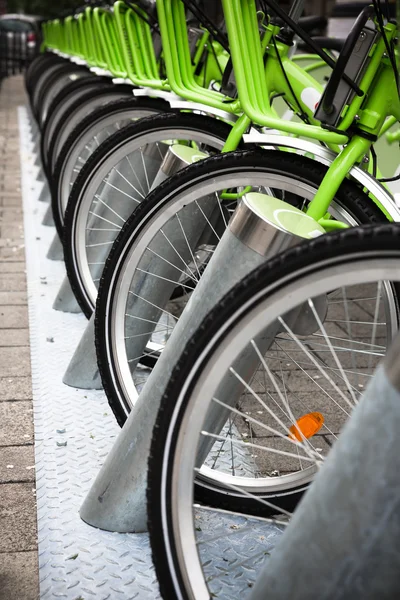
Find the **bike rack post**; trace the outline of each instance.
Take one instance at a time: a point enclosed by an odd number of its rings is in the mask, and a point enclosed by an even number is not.
[[[41,182],[45,182],[46,180],[46,179],[43,168],[42,166],[39,166],[39,169],[36,176],[36,181]]]
[[[40,146],[40,135],[36,137],[35,136],[33,148],[32,150],[35,155],[36,153],[36,159],[35,157],[34,165],[37,167],[41,167],[42,161],[41,163]]]
[[[91,318],[80,341],[71,361],[63,378],[63,383],[72,387],[83,389],[102,389],[102,385],[97,363],[94,338],[94,312]]]
[[[78,313],[82,312],[80,307],[71,288],[69,280],[67,276],[65,276],[60,288],[55,299],[53,303],[53,309],[61,312]],[[58,259],[62,261],[62,258]]]
[[[60,261],[64,259],[63,248],[62,243],[59,237],[57,231],[55,234],[52,242],[47,253],[46,257],[50,260]]]
[[[38,129],[39,128],[32,128],[31,132],[30,133],[30,139],[32,146],[32,152],[37,153],[39,149],[40,137],[40,133]]]
[[[65,375],[63,381],[73,387],[90,389],[91,383],[97,381],[98,375],[97,359],[94,350],[95,345],[94,338],[94,329],[92,321],[90,321],[68,367]],[[165,155],[156,175],[153,174],[154,180],[154,185],[158,184],[165,179],[195,161],[207,156],[195,151],[189,147],[177,145],[169,147]],[[70,297],[66,287],[66,282],[65,280],[53,306],[58,310],[68,311],[65,308],[70,306]],[[151,285],[156,284],[156,289],[160,282],[154,279],[150,279]],[[164,247],[162,250],[164,257],[168,251],[168,248]],[[190,235],[190,227],[188,223],[187,227]],[[82,366],[84,363],[84,372],[82,372]],[[97,274],[101,276],[101,271]],[[71,289],[70,294],[74,294]],[[170,260],[174,260],[173,256]],[[153,293],[157,293],[155,289]]]
[[[54,226],[54,221],[53,216],[52,207],[53,206],[49,205],[46,211],[42,221],[42,225],[47,226]]]
[[[51,198],[49,187],[47,180],[45,180],[40,194],[38,200],[41,202],[50,202]]]
[[[80,515],[83,520],[93,526],[112,531],[125,532],[142,532],[147,530],[146,502],[147,461],[155,420],[162,396],[176,361],[194,330],[213,307],[238,281],[270,257],[305,238],[323,234],[323,230],[315,221],[303,213],[274,198],[259,194],[247,194],[241,203],[217,247],[209,264],[191,296],[190,304],[184,311],[133,408],[129,417],[106,460],[81,508]],[[291,211],[294,217],[290,225],[284,226],[276,217],[282,209],[287,213]],[[140,335],[135,340],[143,339]]]
[[[378,368],[363,397],[355,409],[324,464],[263,569],[248,600],[264,600],[267,592],[268,600],[323,598],[360,599],[366,600],[397,598],[400,566],[400,489],[399,485],[400,453],[400,372],[399,368],[400,337],[397,336],[382,365]]]
[[[150,144],[140,156],[134,152],[119,164],[107,176],[106,184],[100,194],[96,193],[91,212],[88,216],[86,234],[86,242],[93,247],[87,249],[89,262],[93,263],[90,268],[93,279],[100,279],[106,259],[118,232],[126,221],[145,197],[159,171],[165,156],[169,148],[168,144]],[[115,188],[119,189],[120,193],[116,195]],[[145,166],[143,160],[144,155],[146,159]]]

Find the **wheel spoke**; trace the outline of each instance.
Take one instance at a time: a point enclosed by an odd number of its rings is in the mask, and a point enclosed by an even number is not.
[[[136,173],[135,169],[133,167],[132,163],[131,163],[129,155],[125,157],[131,169],[132,173],[136,179],[138,184],[142,191],[142,197],[146,197],[146,192],[139,178]]]
[[[115,167],[114,166],[112,170],[118,174],[136,193],[143,199],[145,198],[145,195],[139,192],[139,191],[123,174]]]
[[[97,194],[95,194],[95,198],[101,203],[109,210],[114,214],[124,223],[125,223],[125,219],[114,210],[114,209],[104,202],[102,198]]]
[[[118,231],[121,230],[122,227],[106,218],[96,214],[94,212],[90,211],[89,212],[90,215],[91,213],[94,217],[106,222],[116,227]],[[88,229],[87,227],[86,230]]]
[[[335,390],[353,410],[353,404],[349,400],[345,394],[341,391],[332,379],[321,366],[318,362],[307,349],[303,343],[299,339],[281,317],[278,317],[279,322],[280,322],[292,338],[296,343],[304,352],[325,378],[332,386]]]
[[[137,198],[135,198],[126,192],[117,187],[111,183],[107,180],[104,180],[104,184],[108,185],[109,186],[125,196],[132,200],[138,204],[140,203],[140,199],[139,201]]]
[[[195,275],[191,269],[189,269],[189,265],[187,263],[169,239],[168,237],[162,229],[159,230],[167,242],[182,262],[187,270],[191,273],[193,279],[197,282],[198,282],[198,280]]]

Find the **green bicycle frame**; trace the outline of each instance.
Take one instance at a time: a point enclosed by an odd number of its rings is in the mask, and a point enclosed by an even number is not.
[[[185,8],[181,0],[157,0],[157,10],[168,82],[161,79],[154,51],[150,27],[137,13],[118,0],[112,12],[98,7],[91,12],[92,33],[84,43],[76,37],[78,22],[83,33],[86,20],[69,17],[64,22],[66,45],[70,54],[94,56],[94,61],[118,76],[129,77],[135,85],[171,90],[180,97],[209,107],[238,117],[223,149],[224,153],[236,149],[242,136],[252,124],[315,140],[329,146],[337,155],[315,197],[308,207],[308,213],[317,220],[323,220],[338,188],[353,166],[360,163],[370,153],[371,139],[382,134],[400,118],[400,107],[389,60],[385,56],[385,43],[381,38],[371,52],[371,59],[359,85],[364,94],[361,98],[356,96],[343,112],[338,126],[334,131],[322,128],[314,116],[315,106],[322,94],[322,87],[310,73],[311,69],[305,69],[289,56],[291,48],[275,39],[280,28],[267,23],[261,37],[259,20],[255,0],[222,0],[239,99],[233,100],[220,92],[202,87],[194,72],[186,21]],[[280,119],[271,103],[276,95],[282,96],[295,113],[302,115],[307,124]],[[397,27],[389,23],[386,27],[387,38],[393,39]],[[200,60],[201,46],[207,39],[206,33],[195,54],[196,60]],[[361,134],[350,134],[348,130],[355,122]],[[309,67],[318,68],[322,63],[318,61]]]
[[[385,127],[385,120],[391,116],[400,119],[400,105],[394,78],[389,60],[385,55],[386,49],[382,37],[372,50],[369,64],[359,86],[364,93],[362,97],[356,96],[343,112],[341,121],[336,131],[329,131],[319,126],[313,116],[316,107],[305,101],[309,88],[320,89],[307,78],[307,74],[288,58],[288,51],[283,44],[273,41],[277,30],[268,25],[267,42],[267,55],[262,55],[255,0],[222,0],[240,102],[244,112],[252,122],[271,128],[327,143],[331,146],[336,144],[344,146],[329,169],[319,189],[306,210],[316,221],[324,219],[333,198],[350,169],[368,154],[372,143],[371,137],[378,136]],[[295,112],[300,106],[311,124],[292,123],[276,119],[271,109],[271,96],[282,93]],[[395,24],[387,23],[386,34],[390,42],[397,32]],[[350,136],[347,131],[355,121],[360,131],[359,135]]]
[[[148,87],[154,89],[164,89],[169,90],[169,86],[167,82],[162,80],[160,76],[155,54],[150,27],[144,20],[122,1],[117,1],[114,5],[114,16],[127,75],[134,85],[141,87]]]

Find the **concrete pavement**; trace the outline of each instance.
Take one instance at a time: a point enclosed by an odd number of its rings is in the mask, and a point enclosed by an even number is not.
[[[26,102],[22,76],[4,80],[0,92],[0,533],[0,600],[36,600],[38,596],[38,575],[33,423],[28,318],[23,230],[23,219],[20,180],[19,134],[17,112],[17,106]]]

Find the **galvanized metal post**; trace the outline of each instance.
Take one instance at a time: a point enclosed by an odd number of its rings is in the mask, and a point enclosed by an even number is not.
[[[30,131],[30,137],[33,143],[39,136],[40,132],[37,124],[34,120],[31,115],[28,115],[28,119]]]
[[[82,312],[73,292],[68,278],[69,277],[65,276],[61,286],[53,303],[52,308],[57,311],[63,312],[74,313],[78,313]]]
[[[53,239],[46,256],[49,260],[53,260],[60,261],[64,260],[63,246],[57,232],[56,232]]]
[[[147,460],[155,420],[161,399],[174,365],[194,330],[213,307],[239,280],[270,257],[306,237],[320,235],[323,231],[314,221],[301,212],[272,197],[259,194],[248,194],[244,199],[219,243],[209,264],[191,297],[190,302],[177,324],[168,342],[141,393],[129,417],[82,506],[80,514],[83,520],[96,527],[113,531],[145,531],[147,527],[146,506]],[[293,219],[284,226],[276,217],[282,209],[292,211]]]
[[[89,323],[83,337],[76,350],[64,377],[64,382],[74,387],[88,389],[99,379],[96,355],[94,351],[94,328],[92,322]],[[136,304],[140,304],[141,316],[156,323],[161,315],[161,310],[154,305],[162,306],[167,303],[175,285],[164,280],[162,286],[159,279],[149,276],[142,281],[141,290],[143,295],[150,285],[153,305],[147,304],[132,296],[132,305],[128,308],[133,311]],[[167,147],[165,156],[159,168],[161,174],[158,179],[160,181],[170,176],[193,161],[195,157],[201,158],[199,153],[190,148],[177,146],[175,147]],[[180,259],[163,236],[161,244],[157,249],[160,254],[169,261],[167,276],[163,271],[163,276],[173,280],[176,275],[176,268],[172,265],[184,258],[190,259],[189,249],[185,240],[181,240],[180,246],[176,248],[182,258]],[[198,226],[199,218],[198,211],[192,210],[185,215],[181,215],[189,243],[194,247],[202,230]],[[65,281],[54,303],[54,309],[63,310],[72,303],[68,292]],[[151,333],[146,337],[134,337],[138,342],[137,347],[134,351],[136,356],[141,356]],[[169,240],[176,238],[177,223],[165,227],[164,233]],[[149,332],[151,328],[148,322],[140,321],[141,326],[135,333]],[[216,201],[212,198],[210,206],[213,210]],[[211,211],[205,207],[206,214]],[[96,261],[100,260],[97,255]],[[204,221],[202,216],[200,222]],[[203,153],[201,157],[206,157]]]
[[[47,226],[54,226],[54,221],[53,216],[52,207],[49,203],[49,205],[45,213],[42,221],[42,225]]]
[[[41,202],[50,202],[51,198],[49,187],[47,180],[45,180],[38,199]]]
[[[97,363],[96,352],[94,339],[94,312],[89,322],[75,352],[63,378],[63,383],[72,387],[83,389],[102,389],[102,385]]]
[[[398,597],[400,562],[400,488],[399,484],[400,456],[400,337],[398,336],[365,392],[364,396],[350,418],[287,528],[265,565],[248,600],[251,600],[275,600],[307,600],[311,598],[343,600],[391,600]]]
[[[92,190],[97,197],[88,220],[86,235],[86,250],[89,262],[92,263],[91,272],[93,279],[100,279],[105,261],[118,232],[126,221],[145,197],[160,169],[163,159],[169,148],[166,144],[150,144],[142,153],[134,152],[126,157],[107,175],[102,191]]]
[[[37,173],[36,177],[36,181],[40,182],[44,182],[46,181],[46,177],[42,166],[40,166]]]
[[[38,136],[34,143],[33,152],[36,155],[34,163],[35,166],[41,168],[42,162],[41,163],[40,146],[40,136]]]

